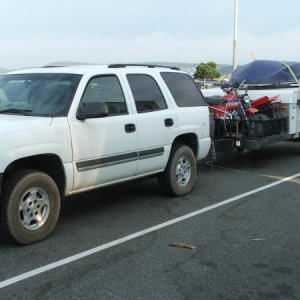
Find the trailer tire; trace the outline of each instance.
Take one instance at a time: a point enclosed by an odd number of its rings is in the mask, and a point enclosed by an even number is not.
[[[267,121],[271,119],[267,116],[263,114],[257,114],[253,115],[248,118],[249,122],[249,137],[252,138],[261,138],[265,136],[267,136],[268,132],[268,124],[265,124],[267,123],[263,121]]]

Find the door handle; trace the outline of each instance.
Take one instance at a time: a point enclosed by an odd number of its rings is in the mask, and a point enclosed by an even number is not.
[[[125,124],[125,132],[127,133],[131,133],[136,131],[136,127],[135,124],[131,123],[127,124]]]
[[[164,123],[166,127],[170,127],[174,125],[174,122],[172,118],[168,118],[164,120]]]

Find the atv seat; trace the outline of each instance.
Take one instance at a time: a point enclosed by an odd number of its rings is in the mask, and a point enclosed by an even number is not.
[[[212,105],[216,105],[221,104],[223,103],[225,99],[220,97],[221,96],[209,96],[205,97],[205,99],[207,103],[207,104]]]

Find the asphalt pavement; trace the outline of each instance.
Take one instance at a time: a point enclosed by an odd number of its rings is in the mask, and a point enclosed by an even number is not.
[[[251,153],[241,155],[237,153],[220,155],[214,165],[203,163],[198,164],[198,175],[195,188],[191,194],[177,198],[168,198],[161,195],[155,178],[122,184],[75,196],[63,200],[61,216],[55,231],[47,240],[30,246],[20,246],[10,243],[0,235],[0,299],[228,299],[300,299],[300,196],[300,143],[282,142]],[[193,246],[194,250],[169,245],[174,243],[183,246]],[[282,182],[281,180],[294,175],[292,179]]]

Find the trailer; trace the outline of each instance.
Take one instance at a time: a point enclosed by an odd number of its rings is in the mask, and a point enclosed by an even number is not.
[[[218,152],[226,152],[235,150],[239,151],[248,150],[257,150],[267,145],[277,142],[289,140],[297,141],[300,137],[300,91],[299,86],[300,68],[300,63],[288,63],[273,61],[256,61],[238,68],[233,72],[230,84],[240,83],[239,91],[242,92],[246,90],[246,94],[251,99],[257,99],[264,96],[277,98],[272,104],[277,106],[278,110],[272,117],[268,117],[262,113],[254,115],[250,118],[245,117],[241,118],[230,115],[222,114],[214,114],[214,127],[213,148]],[[211,89],[202,90],[204,97],[217,97],[224,96],[224,88],[215,88]]]
[[[214,118],[214,134],[213,139],[216,152],[221,152],[237,150],[237,151],[250,150],[257,150],[264,146],[277,142],[288,140],[297,140],[300,136],[300,92],[298,87],[290,87],[292,88],[274,89],[267,89],[249,90],[248,94],[252,100],[253,99],[264,96],[272,97],[273,96],[279,95],[277,102],[280,107],[280,114],[275,118],[260,118],[248,120],[246,119]],[[209,89],[202,91],[205,97],[223,94],[221,89]]]

